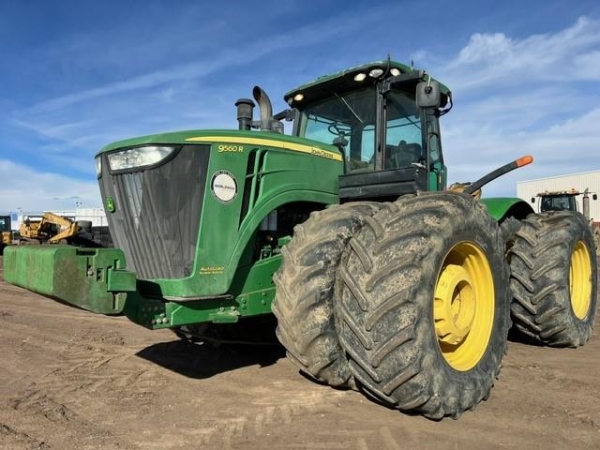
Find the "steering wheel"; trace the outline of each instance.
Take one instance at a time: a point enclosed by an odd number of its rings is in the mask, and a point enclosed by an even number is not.
[[[328,131],[334,135],[339,136],[349,136],[352,134],[352,130],[350,126],[348,125],[337,122],[333,122],[335,123],[331,123],[328,127]]]

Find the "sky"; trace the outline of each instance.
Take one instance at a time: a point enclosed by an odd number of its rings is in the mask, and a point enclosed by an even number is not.
[[[239,97],[251,97],[252,87],[258,84],[269,94],[276,112],[285,108],[282,94],[319,76],[387,57],[424,69],[452,89],[455,108],[442,119],[443,148],[450,181],[472,181],[499,166],[528,153],[534,156],[535,163],[501,178],[484,188],[484,196],[516,195],[516,181],[600,169],[600,4],[597,0],[559,1],[404,1],[299,0],[225,1],[175,1],[0,0],[0,213],[101,207],[93,156],[107,143],[130,137],[183,129],[237,128],[235,102]]]

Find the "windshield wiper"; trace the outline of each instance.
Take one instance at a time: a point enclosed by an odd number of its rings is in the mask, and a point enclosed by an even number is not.
[[[360,124],[364,124],[364,122],[363,121],[353,109],[344,98],[339,96],[339,94],[335,93],[334,92],[335,97],[339,99],[347,108],[358,121]]]

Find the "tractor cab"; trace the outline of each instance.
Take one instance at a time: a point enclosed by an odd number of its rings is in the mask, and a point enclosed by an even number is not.
[[[393,61],[379,61],[343,71],[328,77],[323,77],[289,92],[283,98],[297,111],[293,135],[337,146],[344,156],[345,175],[340,178],[340,200],[346,201],[358,198],[393,198],[409,192],[444,189],[446,184],[446,169],[443,162],[439,124],[439,117],[450,109],[441,109],[451,102],[451,92],[423,72]]]
[[[555,211],[577,211],[576,194],[568,193],[558,193],[560,194],[548,195],[542,195],[540,205],[540,212]]]
[[[589,219],[589,202],[590,194],[593,200],[597,200],[597,195],[594,193],[590,193],[588,189],[583,192],[575,189],[560,191],[547,191],[541,192],[531,199],[531,203],[536,203],[536,200],[539,201],[539,212],[560,211],[566,211],[581,212]],[[582,195],[583,211],[578,208],[577,197]]]

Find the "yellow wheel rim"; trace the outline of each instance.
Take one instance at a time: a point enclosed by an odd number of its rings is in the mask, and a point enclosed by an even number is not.
[[[488,347],[494,322],[495,300],[494,280],[487,256],[479,246],[471,242],[461,242],[452,247],[444,261],[437,282],[433,307],[435,329],[439,346],[446,361],[456,371],[468,371],[477,365]]]
[[[569,282],[570,286],[570,296],[572,308],[575,315],[578,319],[582,320],[587,317],[591,305],[592,281],[592,267],[589,250],[583,241],[578,241],[572,253],[571,258]]]

